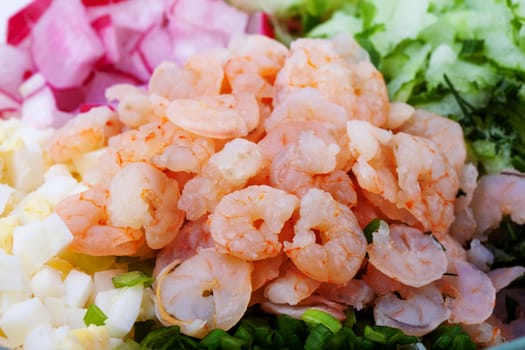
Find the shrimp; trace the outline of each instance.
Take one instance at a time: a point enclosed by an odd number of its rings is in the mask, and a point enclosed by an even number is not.
[[[391,102],[388,115],[384,127],[388,129],[397,129],[410,119],[412,118],[415,112],[415,108],[405,103],[401,102]]]
[[[425,234],[418,229],[403,225],[397,224],[392,224],[388,227],[387,225],[381,225],[378,231],[373,233],[373,242],[369,244],[367,250],[369,258],[369,262],[386,275],[406,285],[416,287],[421,287],[439,279],[446,272],[447,264],[447,258],[443,249],[439,243],[431,236]]]
[[[358,279],[352,279],[346,283],[337,285],[324,283],[316,290],[316,293],[338,303],[351,306],[357,310],[361,310],[372,302],[375,296],[374,291],[365,281]]]
[[[87,112],[78,114],[75,118],[71,119],[55,133],[54,137],[49,141],[48,148],[48,153],[51,159],[55,162],[65,162],[73,159],[83,153],[99,149],[105,146],[109,137],[117,134],[121,131],[122,125],[117,118],[116,114],[107,107],[96,107]]]
[[[220,94],[224,83],[224,72],[223,65],[229,56],[226,50],[213,50],[191,56],[181,68],[175,62],[163,62],[156,67],[149,81],[148,90],[151,94],[159,95],[169,100],[185,98],[191,98],[199,96],[211,96]]]
[[[379,196],[399,209],[405,210],[413,216],[418,221],[421,228],[426,231],[431,231],[439,238],[445,235],[454,218],[454,208],[455,198],[459,188],[459,176],[448,162],[446,157],[440,153],[432,142],[422,137],[414,136],[401,132],[393,135],[385,130],[377,128],[365,122],[357,121],[348,121],[347,130],[350,142],[350,148],[357,159],[352,168],[359,185],[363,190]],[[388,206],[380,208],[389,216]]]
[[[411,293],[414,288],[403,284],[401,282],[386,275],[369,262],[366,266],[366,271],[362,277],[363,281],[369,285],[372,290],[378,295],[385,295],[393,293],[398,293],[402,297],[407,297]]]
[[[265,36],[259,35],[238,35],[233,37],[228,46],[228,49],[231,55],[224,67],[226,77],[234,93],[241,92],[251,92],[259,99],[267,99],[273,97],[273,83],[278,72],[284,64],[285,57],[288,55],[288,49],[282,44]]]
[[[119,84],[109,87],[106,91],[106,97],[109,101],[116,100],[119,102],[117,108],[119,121],[132,128],[136,128],[140,126],[156,119],[156,115],[153,103],[147,93],[141,89],[132,85],[126,84]]]
[[[334,103],[327,100],[318,90],[311,88],[306,88],[293,92],[273,110],[269,117],[265,121],[265,127],[268,132],[279,124],[294,120],[305,121],[318,121],[330,123],[340,130],[344,130],[348,119],[347,113],[344,108]]]
[[[192,134],[177,127],[168,121],[162,122],[152,122],[141,126],[136,130],[130,130],[113,137],[109,140],[107,149],[100,159],[101,166],[88,172],[83,180],[90,185],[107,183],[125,164],[133,162],[149,162],[161,169],[166,169],[176,172],[182,171],[193,172],[199,172],[203,165],[215,151],[215,144],[213,140]]]
[[[296,305],[303,300],[312,295],[321,284],[321,282],[312,279],[306,276],[292,264],[288,264],[285,268],[283,275],[273,280],[267,284],[264,290],[264,295],[271,303],[282,304]]]
[[[314,294],[295,305],[283,304],[278,304],[267,301],[261,302],[261,307],[265,312],[278,315],[284,314],[296,319],[300,319],[305,312],[311,309],[319,310],[329,314],[342,322],[346,317],[345,310],[346,306],[332,301],[327,298]]]
[[[331,194],[336,201],[349,207],[354,207],[357,203],[357,195],[354,183],[347,173],[341,170],[336,170],[327,174],[322,174],[314,175],[313,180],[314,186]]]
[[[113,225],[108,214],[107,205],[109,201],[109,190],[99,187],[94,187],[80,193],[69,196],[57,204],[55,211],[62,219],[73,235],[73,240],[69,247],[73,251],[94,256],[104,256],[108,255],[125,256],[132,255],[138,252],[145,242],[144,232],[140,229],[136,229],[129,227],[120,227]]]
[[[172,262],[177,260],[184,261],[197,253],[199,249],[214,247],[214,243],[209,231],[209,226],[207,223],[207,217],[203,217],[195,221],[186,221],[178,233],[172,241],[158,252],[155,259],[155,267],[153,273],[156,277],[160,271]]]
[[[296,197],[281,190],[264,185],[247,187],[224,196],[218,204],[213,213],[209,215],[210,225],[210,231],[218,250],[246,260],[260,260],[278,255],[281,250],[282,245],[279,241],[279,234],[287,220],[291,217],[299,202]]]
[[[167,118],[174,124],[187,131],[200,136],[218,139],[226,139],[246,136],[251,131],[255,129],[259,123],[260,119],[260,115],[259,104],[253,95],[246,93],[239,93],[237,94],[226,94],[214,96],[208,96],[198,97],[191,99],[181,99],[173,100],[169,105],[166,111]]]
[[[504,172],[497,175],[486,175],[481,178],[475,191],[472,200],[471,205],[477,225],[476,235],[485,235],[491,229],[497,228],[504,216],[509,216],[512,221],[518,224],[525,224],[525,201],[522,196],[525,190],[525,175],[517,172]]]
[[[466,158],[466,147],[462,128],[457,122],[445,117],[426,111],[417,109],[412,117],[398,129],[401,131],[416,136],[420,136],[425,138],[434,142],[440,152],[447,157],[449,164],[459,173],[464,165]]]
[[[460,188],[456,197],[455,209],[455,218],[449,230],[449,234],[463,244],[475,237],[477,224],[475,220],[473,211],[470,206],[477,183],[478,172],[476,166],[471,163],[467,163],[462,169],[460,175]]]
[[[313,187],[314,174],[327,174],[334,170],[337,164],[336,157],[340,149],[338,145],[333,143],[327,144],[320,138],[308,132],[301,133],[297,142],[290,145],[275,157],[272,162],[270,168],[270,184],[276,187],[301,196],[309,189]]]
[[[517,265],[519,266],[508,267],[504,267],[491,270],[487,272],[487,274],[495,288],[497,292],[501,290],[511,284],[512,282],[525,274],[525,267]]]
[[[257,290],[269,282],[273,280],[279,276],[281,267],[287,258],[285,254],[281,253],[273,257],[265,259],[253,261],[252,283],[252,287],[255,292]]]
[[[400,299],[394,294],[389,294],[379,297],[375,300],[374,315],[375,321],[377,325],[393,327],[402,330],[405,334],[415,336],[422,336],[432,331],[449,318],[450,312],[447,308],[440,292],[434,285],[428,285],[415,291],[405,299]]]
[[[345,283],[352,279],[358,271],[365,256],[366,248],[366,239],[354,215],[349,208],[335,201],[330,194],[318,189],[311,189],[301,198],[300,207],[300,217],[294,226],[295,234],[292,242],[284,242],[284,248],[286,253],[298,268],[307,276],[318,281],[339,284]]]
[[[180,263],[176,261],[164,268],[157,277],[155,305],[155,311],[158,319],[165,326],[178,325],[183,334],[199,338],[203,338],[213,329],[217,328],[227,330],[236,324],[244,314],[248,306],[252,290],[250,280],[252,269],[251,263],[232,256],[218,253],[213,247],[201,250],[195,255]]]
[[[450,323],[474,324],[478,324],[484,321],[491,315],[495,305],[496,292],[495,288],[490,279],[485,273],[478,269],[473,265],[461,259],[453,259],[449,261],[451,275],[445,275],[439,280],[435,282],[444,294],[448,295],[446,299],[445,304],[451,312],[449,319]]]
[[[256,144],[246,140],[238,138],[227,143],[222,150],[211,156],[209,160],[204,166],[200,174],[187,182],[183,189],[182,195],[178,204],[179,208],[185,211],[188,219],[194,220],[213,210],[224,195],[232,191],[240,189],[244,187],[249,179],[254,176],[262,170],[264,164],[259,148]]]
[[[109,195],[108,212],[114,225],[136,229],[144,228],[146,240],[149,247],[153,249],[160,249],[167,245],[177,234],[184,219],[184,213],[176,207],[180,194],[178,184],[175,180],[170,179],[161,171],[151,165],[142,162],[130,163],[121,169],[112,179],[109,185]]]
[[[348,63],[336,53],[334,43],[326,40],[312,39],[300,39],[292,42],[290,54],[286,59],[283,67],[277,75],[275,83],[274,106],[277,106],[285,101],[290,94],[305,88],[315,88],[331,102],[343,107],[347,112],[350,119],[356,118],[355,107],[357,103],[354,91],[354,75]]]

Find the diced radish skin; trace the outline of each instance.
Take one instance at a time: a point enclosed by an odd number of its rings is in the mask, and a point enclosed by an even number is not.
[[[108,5],[113,3],[117,3],[125,0],[82,0],[82,3],[86,6],[88,7],[93,6],[103,6]]]
[[[8,93],[18,99],[20,98],[18,88],[26,78],[27,72],[33,71],[34,68],[28,51],[14,46],[6,45],[0,45],[0,91]]]
[[[37,93],[46,87],[46,82],[44,77],[39,73],[33,75],[21,84],[19,88],[19,92],[23,99],[26,99]]]
[[[56,105],[54,96],[52,91],[49,87],[44,85],[44,86],[34,92],[27,98],[23,101],[21,109],[22,120],[38,128],[43,128],[52,126],[55,122],[58,112]]]
[[[7,43],[17,46],[31,33],[32,28],[49,6],[53,0],[35,0],[22,9],[11,17],[8,19],[7,39]]]
[[[32,39],[31,50],[36,66],[49,83],[56,88],[68,88],[81,85],[89,75],[95,62],[104,54],[104,48],[93,29],[88,22],[86,12],[79,0],[55,0],[37,23],[32,32]],[[57,18],[62,19],[57,22]]]
[[[124,83],[135,85],[141,84],[142,82],[129,74],[114,70],[112,71],[97,71],[93,79],[87,87],[87,91],[84,100],[84,105],[106,105],[107,101],[105,97],[105,90],[112,85]]]
[[[20,108],[20,102],[16,97],[11,95],[7,92],[0,89],[0,111],[16,110]]]
[[[141,39],[138,44],[138,52],[150,76],[155,68],[155,67],[165,60],[169,60],[171,58],[173,49],[172,50],[173,41],[169,32],[166,28],[156,25],[149,29]]]
[[[247,26],[246,32],[252,34],[261,34],[267,36],[271,38],[275,38],[275,34],[273,26],[269,15],[263,12],[257,12],[250,15]]]
[[[162,23],[165,5],[165,0],[135,0],[131,1],[122,1],[114,2],[106,6],[95,6],[87,8],[88,16],[91,20],[93,20],[101,16],[108,14],[111,16],[113,24],[117,29],[128,29],[137,32],[144,32],[153,25],[157,23]]]

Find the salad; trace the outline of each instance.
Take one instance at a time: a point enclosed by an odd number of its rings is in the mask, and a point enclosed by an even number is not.
[[[523,6],[518,2],[390,1],[386,7],[375,1],[293,1],[285,2],[157,1],[144,8],[140,1],[36,1],[11,18],[3,58],[10,73],[0,77],[1,149],[2,162],[0,264],[0,288],[0,344],[13,348],[226,349],[287,348],[294,349],[345,348],[470,349],[492,345],[521,336],[523,254],[522,250],[523,126]],[[49,18],[64,18],[64,34]],[[414,13],[413,21],[405,21],[405,13]],[[508,56],[494,54],[503,48]]]

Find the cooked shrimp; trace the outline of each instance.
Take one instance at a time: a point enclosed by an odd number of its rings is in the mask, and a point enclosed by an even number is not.
[[[305,88],[315,88],[331,102],[341,106],[346,110],[350,119],[355,118],[356,98],[354,92],[354,75],[348,63],[338,55],[333,42],[317,39],[300,39],[292,42],[290,54],[286,59],[283,67],[277,75],[275,86],[274,106],[277,106],[285,101],[288,96],[292,93]]]
[[[454,218],[454,206],[455,198],[459,188],[459,176],[448,162],[446,157],[440,153],[432,142],[422,137],[414,136],[401,132],[393,135],[382,129],[376,128],[365,122],[355,121],[348,121],[347,130],[350,142],[350,148],[357,159],[352,169],[361,188],[371,193],[379,196],[399,209],[404,209],[417,219],[422,229],[426,231],[431,231],[439,238],[445,235]],[[389,216],[388,207],[381,207],[385,214]]]
[[[184,187],[181,198],[178,204],[179,208],[185,211],[188,219],[194,220],[213,210],[224,195],[235,190],[243,188],[250,178],[251,178],[261,171],[264,165],[261,153],[257,144],[251,142],[243,139],[237,138],[227,143],[222,150],[211,156],[207,164],[203,166],[201,174],[188,181]]]
[[[466,325],[462,325],[462,329],[467,333],[475,344],[479,347],[484,349],[503,343],[505,340],[503,336],[502,329],[504,327],[501,323],[496,320],[494,316],[491,316],[490,318],[483,322],[479,324]]]
[[[276,127],[278,124],[296,120],[299,121],[317,121],[326,122],[334,125],[337,129],[344,130],[348,119],[347,113],[344,108],[330,101],[317,90],[312,88],[305,88],[291,93],[286,99],[276,106],[269,117],[265,121],[266,130],[269,131]]]
[[[489,277],[473,265],[461,259],[454,259],[449,262],[450,268],[449,272],[454,275],[446,275],[438,281],[436,281],[436,285],[448,296],[445,303],[451,312],[449,319],[450,323],[477,324],[483,322],[490,316],[494,308],[495,304],[496,291]]]
[[[338,170],[325,174],[314,175],[313,182],[314,186],[331,194],[336,201],[349,207],[354,207],[357,203],[357,195],[353,181],[347,173],[341,170]]]
[[[357,310],[360,310],[369,305],[373,300],[375,296],[374,291],[365,281],[358,279],[352,279],[346,283],[337,285],[324,283],[316,290],[316,293],[338,303],[351,306]]]
[[[214,96],[209,96],[197,97],[193,99],[181,99],[173,100],[169,105],[166,112],[168,119],[174,124],[187,131],[200,136],[218,139],[226,139],[246,136],[251,131],[255,129],[259,123],[260,119],[260,114],[258,102],[253,95],[246,93],[239,93],[237,94],[225,94]]]
[[[212,329],[218,328],[227,330],[236,324],[244,314],[248,306],[252,290],[250,280],[252,268],[250,263],[232,256],[218,253],[213,247],[201,250],[195,255],[179,264],[175,261],[160,272],[157,278],[155,308],[157,317],[164,326],[178,325],[183,334],[203,339]]]
[[[102,188],[96,187],[80,193],[72,195],[58,203],[55,209],[56,213],[62,218],[74,237],[73,241],[69,247],[74,251],[94,256],[100,256],[113,255],[122,256],[133,255],[138,252],[145,242],[145,237],[142,230],[128,227],[120,227],[113,225],[108,214],[107,205],[109,201],[109,191]]]
[[[100,157],[100,167],[91,170],[83,180],[89,184],[107,183],[121,167],[130,162],[150,162],[159,168],[177,172],[178,171],[199,172],[203,165],[215,151],[215,144],[213,140],[197,136],[181,129],[168,121],[154,122],[143,125],[136,130],[130,130],[113,137],[109,141],[107,151]]]
[[[288,49],[282,44],[265,36],[259,35],[236,35],[230,42],[228,48],[231,54],[231,56],[224,66],[226,77],[234,93],[241,92],[249,92],[254,94],[258,99],[269,98],[273,98],[273,83],[277,73],[283,65],[285,57],[288,55]]]
[[[494,261],[494,256],[492,252],[486,247],[481,243],[479,239],[473,239],[470,243],[470,247],[466,252],[467,256],[467,260],[474,265],[479,269],[484,272],[489,272],[490,268]]]
[[[108,212],[114,225],[136,229],[144,228],[146,240],[149,247],[153,249],[158,249],[162,248],[175,238],[184,219],[184,213],[176,206],[180,195],[178,184],[175,180],[169,178],[161,171],[147,163],[137,162],[128,164],[113,177],[109,186],[109,195]]]
[[[332,301],[327,298],[315,294],[300,302],[298,305],[281,304],[277,304],[267,301],[261,302],[261,308],[266,312],[278,315],[284,314],[296,319],[301,319],[302,315],[308,310],[313,309],[319,310],[327,313],[341,321],[346,318],[345,312],[346,306]]]
[[[366,266],[366,271],[362,277],[363,281],[369,285],[372,290],[378,295],[385,295],[393,293],[393,292],[398,293],[403,297],[407,297],[412,291],[415,287],[410,287],[401,283],[401,282],[386,275],[369,262]]]
[[[366,239],[354,215],[349,208],[335,201],[330,194],[318,189],[311,189],[301,198],[300,209],[300,217],[294,226],[295,234],[293,241],[284,243],[285,251],[294,263],[304,274],[317,281],[339,284],[348,282],[358,271],[364,258],[366,250]]]
[[[412,118],[415,112],[415,108],[403,102],[391,102],[388,115],[384,127],[388,129],[396,129],[400,127],[411,118]]]
[[[319,174],[327,174],[334,170],[337,164],[337,155],[341,148],[335,143],[326,144],[323,140],[311,133],[307,132],[302,132],[296,143],[291,144],[274,158],[270,167],[270,184],[276,187],[301,196],[309,189],[314,187],[314,175]]]
[[[525,274],[525,267],[517,265],[519,266],[497,268],[489,271],[488,270],[487,274],[495,288],[496,292],[501,290],[511,284],[512,282]]]
[[[339,56],[341,56],[346,62],[351,63],[355,63],[363,61],[370,61],[370,58],[368,52],[360,46],[350,33],[342,32],[335,35],[329,39],[334,45],[334,47]]]
[[[443,155],[447,157],[449,164],[459,173],[464,165],[466,158],[466,147],[462,129],[459,123],[448,118],[423,110],[416,110],[413,116],[405,123],[398,130],[415,136],[420,136],[430,140],[436,144],[438,149]]]
[[[113,111],[107,107],[96,107],[71,119],[55,133],[48,145],[48,151],[49,155],[54,162],[65,162],[73,159],[81,154],[101,148],[105,146],[109,137],[117,134],[121,131],[122,125]]]
[[[281,253],[273,257],[260,260],[253,261],[252,284],[252,288],[254,291],[260,288],[276,278],[279,277],[281,267],[287,258],[285,254]]]
[[[375,300],[374,317],[377,325],[393,327],[402,330],[405,334],[415,336],[422,336],[437,328],[440,324],[448,319],[450,312],[446,307],[442,296],[439,290],[433,285],[429,285],[416,290],[405,299],[400,299],[394,294],[389,294],[379,297]]]
[[[373,233],[373,242],[369,244],[367,250],[369,258],[369,262],[386,275],[408,286],[419,287],[426,285],[440,278],[446,272],[447,266],[447,259],[444,251],[440,244],[431,236],[425,234],[419,230],[405,225],[395,224],[389,226],[385,225],[380,227],[378,231]]]
[[[199,96],[210,96],[220,94],[223,85],[224,75],[223,65],[228,57],[228,53],[224,50],[212,50],[204,53],[197,54],[190,57],[182,68],[173,62],[163,62],[156,67],[149,82],[148,91],[153,94],[159,95],[170,100],[185,98],[191,98]]]
[[[449,234],[461,243],[464,244],[474,238],[477,225],[472,208],[469,206],[472,200],[473,194],[477,184],[478,171],[474,164],[468,162],[462,169],[460,175],[460,188],[456,196],[455,211],[455,218],[449,230]]]
[[[484,235],[491,229],[497,228],[504,216],[508,215],[516,223],[521,224],[525,223],[525,200],[523,196],[525,189],[525,175],[515,172],[506,172],[496,175],[486,175],[481,177],[474,193],[471,205],[477,225],[476,235]]]
[[[118,84],[110,87],[106,90],[106,97],[109,101],[116,100],[118,101],[118,105],[117,109],[118,113],[118,117],[121,122],[130,127],[135,128],[154,120],[156,116],[153,105],[148,94],[143,90],[130,84]]]
[[[298,204],[298,200],[295,196],[269,186],[263,185],[259,186],[251,186],[231,193],[223,197],[209,218],[211,234],[219,250],[246,260],[260,260],[278,255],[281,250],[282,245],[279,241],[279,234],[285,223],[292,215]]]
[[[197,253],[199,249],[214,247],[214,243],[209,231],[209,226],[207,222],[207,217],[203,217],[194,221],[186,221],[178,233],[172,241],[158,252],[155,259],[155,266],[153,274],[155,277],[164,268],[174,261],[178,260],[182,262],[189,258]]]
[[[271,303],[282,304],[296,305],[303,300],[312,295],[321,284],[321,282],[313,280],[305,275],[292,264],[287,264],[283,275],[273,280],[267,284],[264,290],[264,295]]]

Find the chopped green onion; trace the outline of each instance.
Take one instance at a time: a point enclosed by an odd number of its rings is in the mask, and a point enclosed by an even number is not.
[[[381,221],[379,218],[375,218],[367,224],[363,230],[367,241],[369,244],[373,242],[373,233],[378,231],[381,225]]]
[[[141,350],[141,348],[140,344],[135,341],[129,339],[119,344],[116,348],[116,350]]]
[[[315,309],[310,309],[302,314],[301,319],[310,325],[315,325],[322,324],[327,328],[333,333],[335,333],[341,329],[343,325],[339,321],[329,314],[323,311]]]
[[[180,328],[177,326],[170,326],[156,329],[151,332],[144,337],[140,344],[142,350],[147,350],[168,349],[180,336]]]
[[[312,328],[310,333],[307,337],[304,344],[304,350],[315,350],[322,349],[328,339],[334,334],[331,329],[322,324],[318,324],[313,328]]]
[[[484,46],[484,40],[478,39],[468,39],[462,41],[462,46],[459,55],[461,57],[471,57],[478,56],[483,52]]]
[[[133,271],[126,273],[113,277],[112,280],[113,284],[116,288],[129,287],[141,284],[145,287],[150,286],[154,282],[154,278],[147,275],[140,271]]]
[[[385,333],[379,330],[367,325],[364,329],[364,337],[376,343],[383,344],[387,344],[388,337]]]
[[[88,326],[92,324],[98,326],[102,326],[108,318],[100,308],[94,304],[90,304],[85,314],[83,319],[85,324]]]

